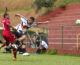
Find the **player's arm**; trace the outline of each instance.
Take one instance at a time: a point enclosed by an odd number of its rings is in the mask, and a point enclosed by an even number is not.
[[[36,23],[39,25],[40,24],[48,24],[49,22],[50,21],[46,21],[44,22],[40,22]]]
[[[16,17],[27,19],[22,15],[20,14],[15,14]]]
[[[16,30],[13,26],[8,23],[6,23],[9,27],[15,30]]]
[[[15,16],[20,17],[21,17],[23,16],[19,14],[15,14]]]
[[[46,22],[34,22],[31,26],[35,27],[37,25],[44,24],[48,24],[49,21],[44,21]]]
[[[42,49],[42,45],[41,44],[38,48],[37,46],[38,49]]]
[[[22,20],[20,21],[24,23],[27,22],[27,18],[26,18],[22,15],[18,14],[14,15],[18,17]]]

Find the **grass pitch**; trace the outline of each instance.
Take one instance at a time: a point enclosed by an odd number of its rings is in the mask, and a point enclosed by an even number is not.
[[[12,58],[12,54],[7,54],[3,53],[5,54],[1,53],[0,54],[0,65],[80,65],[80,56],[70,56],[56,55],[45,55],[47,54],[37,55],[37,56],[33,54],[30,55],[32,56],[26,56],[18,55],[18,61],[13,61]]]

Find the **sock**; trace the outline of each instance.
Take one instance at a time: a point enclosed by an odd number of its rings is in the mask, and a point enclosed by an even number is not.
[[[15,60],[16,58],[17,49],[13,48],[12,47],[13,51],[13,53]]]

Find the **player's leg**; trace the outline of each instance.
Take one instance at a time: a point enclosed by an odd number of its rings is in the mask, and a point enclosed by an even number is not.
[[[40,54],[41,50],[40,47],[40,42],[38,41],[36,41],[37,50],[35,54],[36,55]]]
[[[25,53],[26,53],[26,48],[25,50],[26,47],[24,43],[22,46],[22,52]]]
[[[15,44],[18,45],[18,49],[17,50],[18,54],[21,53],[23,53],[24,50],[22,48],[22,42],[20,42],[20,41],[24,40],[24,39],[21,38],[24,38],[23,37],[23,33],[20,33],[15,30],[14,30],[13,34],[15,35],[17,39],[19,38],[22,39],[23,40],[17,40],[16,39]]]
[[[5,31],[3,31],[2,35],[5,41],[6,42],[2,42],[4,43],[0,46],[0,49],[6,45],[8,45],[9,41],[10,40],[8,40],[10,36],[9,32]]]
[[[15,60],[18,58],[16,56],[17,48],[16,48],[14,43],[16,39],[14,35],[13,34],[9,32],[8,35],[6,35],[7,40],[12,44],[10,45],[14,45],[12,47],[13,51],[14,59]]]
[[[8,43],[4,42],[1,46],[0,44],[0,49],[6,45]]]
[[[2,43],[2,45],[0,45],[0,49],[5,46],[9,44],[8,39],[6,36],[3,36],[3,37],[5,41],[5,42]]]
[[[42,53],[45,53],[47,49],[44,47],[41,49]]]
[[[12,48],[14,57],[13,60],[16,61],[17,59],[17,55],[16,52],[17,54],[17,49],[16,48]]]
[[[27,35],[24,35],[16,40],[21,41],[25,40],[26,36]]]
[[[3,36],[4,38],[7,42],[5,42],[1,45],[1,48],[10,43],[12,43],[13,44],[15,41],[16,39],[15,36],[11,33],[10,32],[6,32],[6,34],[3,34]],[[16,52],[17,52],[17,49],[12,47],[13,50],[14,60],[18,59],[16,58]],[[8,42],[10,42],[8,43]]]
[[[9,40],[12,44],[12,48],[14,57],[15,62],[17,59],[17,53],[16,55],[17,51],[17,47],[15,43],[16,38],[15,37],[11,32],[11,35],[9,39]]]
[[[20,44],[24,42],[25,39],[26,41],[26,35],[23,35],[23,33],[19,33],[16,31],[14,31],[15,36],[20,39],[19,40],[19,41],[18,40],[16,44],[18,45],[18,50],[17,50],[19,55],[19,53],[22,53],[22,55],[28,55],[29,57],[29,53],[26,52],[26,44]],[[20,40],[22,42],[19,42]]]
[[[5,41],[1,46],[1,48],[7,45],[9,45],[9,43],[6,39],[6,43]]]
[[[41,53],[41,49],[39,48],[37,48],[37,50],[35,54],[36,55],[40,54]]]

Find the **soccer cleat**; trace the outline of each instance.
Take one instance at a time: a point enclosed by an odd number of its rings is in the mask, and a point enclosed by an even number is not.
[[[0,44],[0,50],[2,48]]]
[[[39,53],[35,53],[35,55],[39,55]]]
[[[13,58],[13,61],[17,61],[17,59],[15,58]]]

